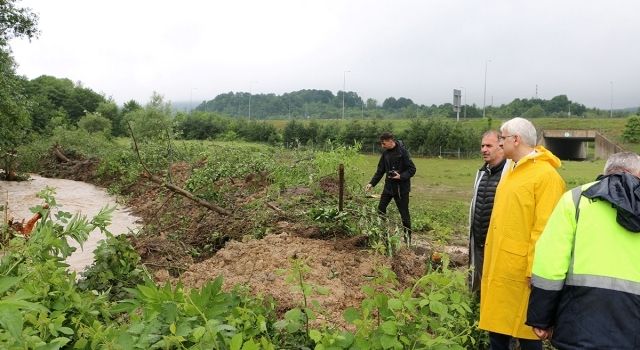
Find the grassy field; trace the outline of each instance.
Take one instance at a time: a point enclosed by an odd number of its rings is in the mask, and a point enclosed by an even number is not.
[[[477,159],[445,159],[412,157],[418,171],[412,180],[412,187],[410,207],[414,229],[421,231],[430,231],[420,229],[425,226],[432,228],[431,232],[436,236],[428,238],[452,244],[466,245],[468,212],[473,183],[478,169],[483,163],[479,155]],[[604,160],[578,162],[574,161],[563,161],[559,172],[565,181],[568,190],[578,185],[592,181],[601,173],[604,166]],[[379,159],[379,155],[362,155],[358,160],[358,167],[360,173],[350,175],[357,176],[363,187],[368,182],[375,171]],[[397,211],[392,205],[389,211],[390,215],[395,216]],[[373,192],[378,193],[382,190],[382,184],[378,184]]]
[[[476,172],[483,162],[481,158],[473,159],[453,159],[419,158],[413,158],[418,172],[412,180],[412,200],[417,206],[429,202],[468,201],[472,193],[472,187]],[[594,180],[597,175],[601,173],[604,166],[603,160],[578,162],[574,161],[563,161],[559,172],[566,182],[568,188]],[[363,171],[359,175],[363,185],[366,184],[375,171],[379,159],[379,155],[362,155],[357,166]],[[380,191],[382,185],[375,187]]]

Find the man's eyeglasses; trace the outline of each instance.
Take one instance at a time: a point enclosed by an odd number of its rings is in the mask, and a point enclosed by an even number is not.
[[[507,138],[511,137],[515,137],[518,135],[508,135],[504,136],[500,135],[499,137],[498,135],[498,141],[503,141]]]

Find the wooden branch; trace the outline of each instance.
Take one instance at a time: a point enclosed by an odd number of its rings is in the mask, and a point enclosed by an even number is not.
[[[200,205],[224,215],[231,215],[231,212],[221,207],[198,198],[191,193],[183,189],[172,184],[167,183],[162,179],[154,175],[148,173],[144,173],[143,176],[158,184],[162,185],[170,190],[183,196],[195,202]]]
[[[64,163],[68,163],[72,161],[71,160],[63,154],[61,150],[60,149],[58,144],[56,144],[53,148],[53,153],[56,158],[60,161]]]
[[[269,202],[264,203],[270,208],[279,213],[285,213],[283,212],[285,211],[280,208]]]

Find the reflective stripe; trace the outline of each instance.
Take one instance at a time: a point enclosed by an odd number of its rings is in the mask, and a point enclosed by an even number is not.
[[[562,289],[565,284],[565,280],[552,280],[541,277],[534,274],[532,277],[532,285],[538,288],[551,291],[558,291],[562,290]]]
[[[567,277],[565,284],[568,285],[600,288],[634,294],[636,295],[640,295],[640,282],[636,282],[612,277],[583,274],[585,275],[576,275],[570,274]]]

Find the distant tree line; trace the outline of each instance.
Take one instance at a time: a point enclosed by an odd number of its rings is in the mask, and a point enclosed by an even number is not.
[[[355,92],[338,91],[335,95],[329,90],[305,90],[279,94],[252,94],[245,92],[230,92],[218,95],[212,100],[204,101],[196,107],[197,111],[222,113],[234,117],[250,117],[254,119],[289,119],[294,118],[317,119],[333,119],[342,117],[343,96],[344,94],[344,117],[352,119],[390,118],[411,118],[428,117],[457,118],[451,103],[436,105],[420,105],[405,97],[388,97],[380,105],[376,99],[369,98],[366,101]],[[547,100],[538,98],[524,99],[518,98],[509,103],[498,106],[489,106],[485,108],[485,116],[501,118],[520,116],[527,118],[546,117],[568,117],[572,116],[595,117],[608,117],[608,111],[587,108],[582,104],[569,100],[566,95],[559,95]],[[460,114],[460,118],[479,118],[483,116],[482,109],[475,104],[462,106]],[[630,114],[624,111],[615,112],[619,116]]]

